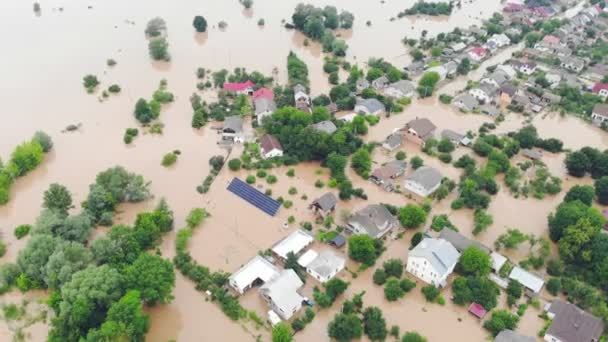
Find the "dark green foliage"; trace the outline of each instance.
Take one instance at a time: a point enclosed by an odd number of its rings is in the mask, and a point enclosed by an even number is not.
[[[463,305],[475,302],[481,305],[488,310],[493,309],[497,304],[497,298],[500,292],[496,284],[487,278],[459,277],[454,280],[452,286],[453,296],[453,300],[455,304]]]
[[[421,232],[416,232],[412,237],[410,243],[410,249],[414,248],[415,247],[421,242],[424,237],[423,233]]]
[[[401,260],[397,259],[390,259],[383,263],[384,272],[385,271],[387,276],[390,277],[401,278],[401,277],[403,273],[403,263]]]
[[[552,277],[547,281],[546,288],[548,292],[555,296],[560,292],[562,286],[560,278]]]
[[[515,280],[511,280],[508,285],[507,290],[507,301],[509,305],[510,306],[514,305],[517,300],[522,296],[523,292],[523,288],[522,284]]]
[[[287,59],[287,64],[289,84],[293,86],[300,84],[307,88],[309,87],[308,69],[305,63],[300,59],[292,52],[290,52]]]
[[[341,342],[345,342],[360,338],[363,333],[363,328],[362,323],[358,316],[354,314],[348,314],[338,313],[334,318],[328,325],[328,333],[329,337],[336,340]]]
[[[425,298],[428,302],[433,302],[439,297],[440,293],[438,289],[435,286],[431,285],[425,285],[421,290]]]
[[[471,246],[464,250],[459,260],[458,268],[459,272],[465,275],[470,276],[484,276],[490,273],[491,269],[491,260],[488,254],[482,250],[475,246]]]
[[[569,190],[564,199],[564,202],[572,202],[578,200],[585,204],[585,205],[590,206],[595,198],[595,191],[593,186],[585,185],[575,185]]]
[[[384,285],[387,279],[387,275],[383,268],[377,268],[374,273],[373,276],[373,280],[374,284],[379,285]]]
[[[484,322],[484,328],[488,330],[495,336],[501,331],[506,329],[515,330],[519,321],[519,316],[512,314],[508,311],[504,310],[497,310],[492,312],[492,315],[490,319]]]
[[[385,284],[384,291],[385,298],[389,301],[395,301],[404,296],[405,295],[405,291],[401,288],[399,280],[395,278],[389,278],[386,282]]]
[[[149,42],[149,52],[150,56],[153,60],[160,61],[160,60],[169,61],[170,57],[168,50],[169,45],[167,40],[163,37],[152,39]]]
[[[595,194],[597,198],[599,203],[603,205],[608,205],[608,176],[604,176],[601,178],[596,180],[594,184],[595,188]]]
[[[364,331],[367,336],[373,341],[384,341],[388,333],[386,322],[380,309],[376,307],[369,307],[364,310],[363,315],[363,321]]]
[[[65,216],[67,216],[69,209],[73,207],[72,204],[72,198],[71,194],[68,189],[64,186],[60,184],[56,183],[52,183],[49,187],[44,193],[43,198],[43,202],[42,206],[47,209],[55,211]]]
[[[452,2],[430,2],[420,1],[415,4],[410,8],[399,14],[400,17],[406,15],[411,15],[422,14],[434,16],[446,15],[450,15],[452,11]]]
[[[17,239],[20,239],[24,237],[29,233],[31,229],[31,225],[25,224],[17,226],[14,230],[14,234]]]
[[[196,17],[195,15],[193,22],[193,26],[196,30],[198,32],[206,32],[207,28],[207,22],[205,18],[203,16],[197,15]]]
[[[348,240],[348,249],[349,257],[355,261],[368,265],[373,265],[377,257],[377,252],[372,238],[366,235],[352,235]]]
[[[398,218],[402,226],[410,229],[414,229],[420,227],[426,220],[427,214],[425,210],[421,207],[417,205],[409,203],[404,207],[399,210]]]
[[[175,282],[175,276],[172,263],[168,260],[165,260],[158,256],[142,253],[133,263],[124,270],[125,285],[129,288],[139,291],[142,299],[146,304],[151,305],[158,303],[167,303],[173,299],[172,292]]]

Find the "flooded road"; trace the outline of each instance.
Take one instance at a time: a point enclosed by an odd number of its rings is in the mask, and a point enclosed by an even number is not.
[[[329,190],[313,187],[317,179],[328,182],[327,170],[317,175],[318,164],[298,165],[294,179],[286,176],[287,167],[273,170],[279,179],[278,184],[262,186],[294,202],[293,209],[282,209],[278,217],[270,218],[226,191],[225,186],[235,174],[221,172],[208,194],[202,196],[194,190],[209,172],[208,158],[227,153],[216,145],[217,135],[209,126],[199,131],[190,128],[191,110],[188,98],[196,89],[195,70],[199,67],[215,70],[242,67],[271,75],[276,67],[278,83],[286,82],[286,55],[293,50],[309,65],[312,94],[328,92],[327,76],[322,71],[323,57],[318,44],[303,45],[305,38],[299,33],[284,29],[280,21],[290,19],[297,0],[256,0],[252,10],[244,11],[238,1],[180,1],[179,8],[170,2],[137,0],[128,2],[116,0],[77,2],[54,0],[42,2],[41,16],[34,15],[31,2],[5,0],[0,2],[0,27],[5,32],[19,32],[5,36],[3,59],[0,68],[3,102],[0,155],[5,161],[16,145],[29,138],[38,130],[44,130],[54,138],[55,148],[38,168],[13,184],[11,201],[0,209],[0,230],[9,250],[0,262],[12,262],[28,239],[15,240],[12,229],[21,224],[33,223],[40,210],[43,192],[54,182],[67,185],[77,204],[84,200],[97,173],[113,165],[121,165],[151,181],[151,191],[157,198],[145,203],[121,206],[116,223],[131,223],[138,212],[153,208],[160,197],[165,197],[175,213],[176,228],[180,227],[191,207],[206,207],[213,215],[191,240],[191,253],[196,260],[216,270],[234,271],[253,256],[298,227],[294,224],[286,230],[281,226],[291,214],[300,222],[313,220],[306,208],[309,202]],[[400,67],[409,61],[408,51],[400,42],[403,37],[416,37],[425,29],[431,35],[480,22],[501,6],[499,0],[467,2],[449,18],[415,17],[389,20],[416,1],[383,1],[313,0],[314,5],[331,5],[354,12],[355,28],[341,34],[349,45],[347,60],[363,64],[369,57],[382,57]],[[253,340],[259,334],[268,341],[268,331],[247,331],[229,320],[215,304],[207,302],[190,281],[178,274],[174,302],[150,309],[151,327],[148,340],[162,342],[172,339],[180,341]],[[366,305],[383,305],[389,324],[399,324],[403,330],[418,330],[432,341],[456,334],[481,341],[487,334],[460,307],[427,305],[417,289],[398,304],[385,304],[380,288],[372,288],[370,270],[353,282],[352,292],[367,288]],[[366,140],[381,141],[391,132],[417,116],[429,117],[440,129],[450,128],[464,133],[492,120],[484,115],[462,114],[434,99],[413,102],[403,113],[384,120],[370,130]],[[493,200],[491,210],[497,223],[479,238],[490,244],[506,225],[541,234],[546,230],[545,217],[560,200],[536,201],[534,207],[501,193]],[[138,127],[132,113],[136,99],[150,97],[161,79],[167,79],[169,90],[176,95],[176,101],[162,109],[160,119],[165,125],[163,135],[139,135],[129,147],[121,141],[126,127]],[[586,143],[605,148],[607,135],[577,119],[550,116],[535,123],[541,134],[560,137],[570,149]],[[167,63],[150,62],[144,32],[146,21],[160,15],[166,20],[172,61]],[[369,203],[385,202],[401,206],[408,201],[403,196],[385,193],[370,183],[361,183],[370,198],[368,202],[356,199],[339,205],[337,217]],[[326,327],[337,306],[321,314],[297,339],[304,341],[327,340]],[[81,79],[88,74],[96,74],[102,83],[96,94],[86,94]],[[385,256],[404,258],[409,241],[408,237],[392,244]],[[194,34],[192,18],[197,14],[204,14],[209,24],[208,34]],[[465,211],[451,213],[455,223],[465,231],[472,228],[471,215]],[[424,155],[427,164],[442,168],[447,176],[456,180],[460,171]],[[165,153],[178,149],[182,152],[176,164],[170,168],[161,167],[160,162]],[[122,92],[100,103],[101,90],[114,83],[121,85]],[[41,341],[46,334],[46,325],[38,323],[28,329],[32,341]],[[173,257],[174,233],[163,240],[161,249],[165,257]],[[528,217],[512,218],[504,207],[525,209]],[[83,127],[74,133],[60,133],[67,125],[80,123]],[[374,162],[381,163],[393,158],[378,151],[374,153]],[[433,210],[433,214],[449,209],[449,197]],[[408,157],[423,154],[413,146],[407,145]],[[6,326],[0,324],[0,339],[11,335]],[[436,329],[431,317],[445,322],[445,329]],[[216,27],[222,19],[229,24],[223,32]],[[287,195],[290,186],[298,187],[298,195]],[[109,57],[118,62],[113,68],[105,65]],[[261,28],[256,23],[261,17],[267,24]]]

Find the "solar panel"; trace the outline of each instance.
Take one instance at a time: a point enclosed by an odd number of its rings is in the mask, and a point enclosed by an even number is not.
[[[271,216],[274,216],[277,212],[281,204],[277,201],[268,196],[256,189],[250,185],[237,178],[233,178],[233,179],[227,188],[228,190],[256,207]]]

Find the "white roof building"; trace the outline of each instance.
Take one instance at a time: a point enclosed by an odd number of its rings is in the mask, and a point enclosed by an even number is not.
[[[520,283],[527,289],[533,292],[533,294],[539,294],[542,289],[544,285],[544,280],[521,268],[517,266],[515,266],[509,275],[509,279],[518,281]]]
[[[507,258],[504,256],[496,252],[492,252],[490,255],[492,262],[492,269],[496,272],[498,272],[506,262]]]
[[[279,269],[267,260],[264,258],[258,255],[251,260],[230,276],[229,283],[232,288],[240,294],[243,294],[258,282],[266,283],[272,279],[279,275]]]
[[[307,272],[314,278],[322,283],[328,281],[344,269],[346,260],[332,251],[327,250],[318,254],[314,252],[315,256],[313,260],[308,261],[312,255],[312,254],[302,261],[302,258],[313,251],[309,251],[300,258],[299,263],[306,268]],[[302,263],[306,263],[305,267]]]
[[[314,241],[314,237],[308,233],[300,229],[295,231],[277,243],[272,247],[272,251],[284,260],[287,259],[287,254],[291,252],[297,254],[307,247]]]
[[[451,243],[443,239],[425,238],[413,249],[409,251],[406,269],[408,272],[427,283],[441,288],[447,284],[447,278],[453,271],[455,266],[459,260],[460,254]]]
[[[286,270],[282,270],[280,274],[260,288],[260,293],[264,299],[268,302],[274,312],[276,312],[279,316],[285,320],[289,320],[302,306],[304,298],[296,291],[303,286],[303,283],[296,273],[291,269]]]

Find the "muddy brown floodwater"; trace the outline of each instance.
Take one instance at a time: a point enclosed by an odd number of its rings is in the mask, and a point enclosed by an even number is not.
[[[2,98],[0,156],[6,160],[14,147],[40,129],[52,135],[55,147],[38,169],[15,182],[10,203],[0,209],[0,230],[9,250],[0,262],[12,262],[28,239],[15,240],[12,229],[22,223],[33,223],[40,210],[43,192],[53,182],[63,183],[72,191],[75,203],[81,203],[98,172],[118,164],[149,179],[156,199],[142,204],[121,206],[115,222],[131,223],[137,212],[154,207],[157,198],[164,197],[173,209],[178,227],[192,207],[206,207],[213,215],[192,239],[191,252],[198,261],[210,267],[231,272],[297,227],[281,228],[291,214],[300,222],[312,220],[306,208],[309,201],[328,190],[313,187],[317,179],[328,181],[327,170],[318,175],[318,164],[297,165],[295,178],[285,177],[286,167],[273,170],[280,182],[270,187],[274,195],[288,198],[288,187],[297,186],[299,195],[291,196],[295,206],[271,219],[224,190],[233,175],[222,171],[208,194],[201,196],[194,189],[209,172],[208,158],[225,152],[216,145],[217,135],[210,127],[197,131],[190,128],[191,111],[188,99],[196,87],[195,71],[199,66],[214,70],[244,67],[270,75],[276,67],[278,82],[286,82],[286,55],[292,49],[309,65],[312,94],[326,92],[330,87],[322,70],[323,58],[319,44],[304,45],[303,35],[283,28],[281,21],[289,19],[298,0],[256,0],[252,10],[244,11],[238,1],[217,0],[213,1],[185,0],[176,3],[161,0],[43,1],[40,16],[33,13],[31,1],[0,0],[0,27],[5,34],[0,70]],[[409,61],[408,51],[400,42],[403,37],[418,37],[424,29],[431,35],[479,22],[500,8],[499,0],[467,1],[449,18],[418,17],[389,20],[416,0],[398,1],[311,0],[312,5],[331,5],[353,12],[356,18],[354,29],[339,33],[349,44],[347,60],[362,64],[370,57],[381,57],[401,67]],[[268,341],[269,331],[245,329],[227,319],[215,304],[207,302],[188,280],[178,274],[173,303],[148,309],[151,319],[150,341],[248,341],[259,335]],[[417,290],[398,303],[388,304],[383,300],[381,289],[372,286],[370,269],[352,282],[348,295],[367,289],[366,304],[382,306],[390,324],[399,324],[403,330],[418,330],[432,341],[448,339],[482,341],[486,336],[479,323],[448,302],[445,307],[426,304]],[[516,200],[502,191],[493,201],[490,209],[496,224],[479,238],[488,245],[507,227],[515,227],[541,236],[546,230],[545,216],[559,203],[560,195],[546,200]],[[461,114],[433,99],[415,102],[402,114],[383,120],[369,131],[368,140],[379,141],[413,117],[429,117],[440,129],[473,130],[489,120],[486,116]],[[162,110],[161,120],[165,125],[163,136],[141,135],[128,147],[121,140],[126,127],[138,127],[131,112],[138,97],[149,98],[161,79],[166,79],[177,100]],[[575,118],[552,115],[533,120],[542,135],[561,138],[570,149],[586,144],[606,148],[606,134]],[[167,21],[171,63],[150,62],[143,30],[148,19],[160,15]],[[327,341],[326,326],[339,306],[319,313],[313,323],[296,338],[300,341]],[[102,83],[99,89],[118,83],[123,92],[100,103],[100,90],[94,95],[85,94],[81,81],[85,74],[96,74]],[[352,175],[369,195],[369,201],[402,205],[408,201],[398,194],[388,194]],[[447,212],[466,234],[472,230],[471,213],[466,211],[451,212],[448,198],[435,207],[432,214]],[[406,256],[410,232],[403,241],[393,241],[383,258]],[[194,34],[191,18],[198,13],[205,16],[209,24],[208,34]],[[27,330],[31,341],[43,341],[49,327],[39,322]],[[160,167],[162,155],[177,148],[183,153],[172,168]],[[445,175],[456,180],[460,171],[423,155],[427,164],[442,168]],[[264,316],[266,308],[251,294],[242,300],[245,306]],[[364,206],[367,202],[356,200],[340,204],[338,216]],[[511,114],[503,125],[505,131],[520,128],[524,118]],[[165,257],[173,256],[174,233],[169,235],[160,246]],[[15,302],[24,296],[14,293],[0,297],[1,303]],[[373,158],[377,165],[393,157],[377,150]],[[82,127],[74,133],[60,133],[67,125],[81,123]],[[1,340],[7,340],[12,332],[4,323],[0,327]],[[403,147],[409,157],[422,154],[413,145]],[[467,79],[459,80],[445,89],[459,90]],[[527,325],[526,333],[534,336],[537,322]],[[222,19],[229,24],[224,31],[216,29]],[[108,57],[119,63],[111,68],[106,65]],[[262,17],[267,24],[260,29],[256,22]],[[550,165],[559,174],[560,160]]]

